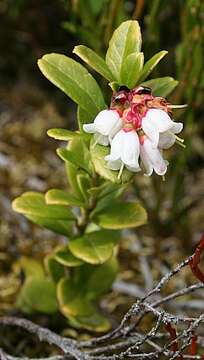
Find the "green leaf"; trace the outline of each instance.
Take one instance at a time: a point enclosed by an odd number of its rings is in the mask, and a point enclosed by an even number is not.
[[[115,257],[113,255],[113,257],[101,265],[96,266],[86,265],[82,268],[76,270],[79,271],[88,272],[90,276],[87,276],[87,297],[92,300],[98,298],[102,295],[110,291],[112,285],[117,275],[118,271],[118,263]]]
[[[81,136],[81,134],[76,132],[70,131],[66,129],[60,128],[52,128],[54,129],[49,129],[47,132],[48,136],[57,140],[62,140],[66,141],[71,140],[80,136]]]
[[[86,174],[78,174],[77,177],[77,182],[80,190],[82,194],[85,201],[87,201],[89,197],[88,190],[91,186],[91,181],[90,177]]]
[[[45,269],[50,276],[51,276],[52,280],[56,283],[63,277],[65,276],[64,266],[63,266],[58,262],[55,260],[53,252],[52,254],[48,254],[44,259],[44,263]]]
[[[104,332],[108,331],[111,327],[111,325],[109,321],[100,313],[94,308],[94,310],[95,312],[88,316],[79,316],[73,317],[69,316],[69,321],[70,325],[76,328],[82,328],[86,329],[90,331],[99,332]]]
[[[140,28],[138,22],[134,20],[129,20],[124,22],[115,30],[111,39],[109,43],[109,47],[106,56],[106,62],[111,72],[114,76],[116,81],[120,82],[121,78],[120,79],[121,70],[123,63],[127,57],[129,55],[136,52],[140,52],[141,48],[141,44],[142,42]]]
[[[92,137],[90,151],[95,170],[99,175],[107,180],[108,180],[115,183],[125,183],[129,182],[132,178],[133,177],[133,173],[125,169],[123,171],[122,175],[119,180],[118,178],[118,171],[115,171],[111,170],[107,167],[107,163],[104,159],[105,156],[109,154],[111,148],[99,145],[94,145],[94,140]]]
[[[143,69],[144,58],[144,54],[140,52],[141,53],[133,53],[127,56],[125,60],[122,65],[121,72],[121,83],[125,85],[130,89],[134,88],[138,80],[141,75],[142,67]]]
[[[58,248],[55,252],[55,258],[58,263],[68,267],[73,267],[82,265],[83,263],[80,259],[75,257],[70,251],[68,247],[69,246],[65,246]]]
[[[39,261],[33,259],[24,256],[20,258],[19,263],[24,272],[26,277],[33,276],[35,276],[40,277],[44,275],[44,273],[42,265]]]
[[[80,287],[76,284],[75,283],[73,279],[66,277],[62,279],[61,279],[57,286],[57,296],[61,312],[67,317],[80,315],[81,316],[90,316],[93,312],[93,305],[86,297],[82,296],[82,293]]]
[[[112,206],[112,202],[117,199],[122,195],[124,191],[127,187],[127,184],[123,185],[120,185],[112,183],[115,187],[116,188],[114,188],[109,185],[105,192],[105,187],[104,190],[98,195],[97,199],[97,203],[93,211],[92,212],[92,216],[95,216],[96,214],[97,213],[103,211],[103,209],[105,209],[110,206]]]
[[[13,201],[12,205],[14,210],[18,212],[23,214],[31,221],[39,225],[49,229],[53,231],[65,235],[70,235],[70,230],[73,224],[73,220],[75,220],[73,213],[68,209],[61,205],[47,205],[44,198],[43,194],[35,192],[27,192],[22,195]]]
[[[70,210],[65,207],[61,205],[47,205],[44,198],[44,195],[40,193],[34,192],[27,192],[22,195],[14,200],[12,204],[14,210],[20,213],[27,215],[45,218],[60,220],[74,220],[75,218],[73,214]]]
[[[64,55],[52,53],[43,56],[38,62],[39,67],[42,72],[50,81],[64,92],[74,101],[79,105],[93,117],[100,111],[106,107],[102,93],[96,81],[91,75],[82,65],[70,58]]]
[[[83,130],[83,124],[89,123],[93,122],[93,119],[85,110],[78,106],[77,109],[77,116],[78,124],[80,131],[83,135],[89,136],[89,134],[86,134]]]
[[[138,81],[138,82],[142,83],[141,82],[146,79],[156,66],[160,61],[160,60],[169,52],[164,50],[162,51],[161,51],[156,54],[145,63],[142,73]]]
[[[93,215],[93,221],[100,226],[107,229],[119,229],[137,227],[146,223],[147,219],[147,215],[145,209],[137,202],[114,202],[111,207],[103,208],[103,211]]]
[[[70,206],[78,206],[80,207],[84,205],[84,202],[77,198],[73,195],[72,194],[62,190],[56,189],[50,189],[45,195],[45,200],[47,204],[67,205]]]
[[[90,170],[90,166],[89,168],[88,164],[83,162],[83,158],[80,157],[80,155],[73,152],[69,150],[62,148],[58,148],[57,151],[58,156],[63,160],[66,161],[70,162],[80,170],[80,169],[85,171],[89,174],[91,175]]]
[[[30,215],[24,214],[25,217],[34,223],[38,225],[46,228],[57,233],[62,234],[60,235],[70,236],[73,225],[73,221],[59,220],[41,217]]]
[[[85,62],[90,66],[97,72],[103,76],[105,78],[110,81],[114,80],[113,79],[113,76],[110,71],[106,63],[102,57],[101,57],[91,49],[83,45],[78,45],[80,46],[75,46],[73,53],[75,53],[77,55]]]
[[[66,161],[66,169],[68,181],[71,187],[73,194],[83,202],[84,202],[84,198],[79,187],[77,180],[77,174],[79,174],[79,170],[78,167],[69,162]],[[89,153],[87,153],[88,149],[84,149],[83,147],[83,152],[82,154],[81,151],[83,145],[84,148],[84,146],[81,140],[77,138],[70,141],[68,145],[68,150],[69,150],[76,154],[81,154],[81,156],[85,156],[84,162],[86,159],[87,158],[89,158]],[[91,160],[89,159],[87,159],[89,161]]]
[[[55,284],[51,280],[44,277],[28,277],[25,282],[21,290],[17,300],[16,306],[23,311],[31,313],[32,312],[40,312],[48,314],[51,314],[57,311],[58,307],[57,305],[56,292]]]
[[[92,264],[101,264],[108,260],[112,255],[115,244],[120,238],[118,233],[112,231],[108,231],[102,230],[104,231],[97,231],[88,233],[78,238],[71,240],[68,245],[70,250],[73,254],[73,255],[86,262]]]
[[[158,78],[147,81],[142,83],[142,85],[150,87],[154,96],[160,96],[165,97],[169,95],[174,89],[178,84],[178,81],[174,79],[171,77],[160,77],[162,78]]]
[[[92,175],[93,167],[92,163],[91,162],[91,156],[89,151],[86,145],[85,141],[83,141],[80,137],[79,139],[75,139],[75,142],[76,146],[74,147],[74,151],[70,150],[70,148],[66,149],[65,148],[61,148],[57,149],[57,153],[61,159],[67,162],[71,162],[77,169],[78,170],[82,170],[86,171],[89,175]]]

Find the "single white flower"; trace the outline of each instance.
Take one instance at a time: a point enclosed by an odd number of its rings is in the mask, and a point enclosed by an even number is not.
[[[135,130],[128,131],[120,130],[115,136],[112,141],[111,146],[111,150],[110,154],[105,157],[105,159],[108,163],[107,164],[110,169],[115,170],[120,170],[119,178],[124,166],[129,170],[135,172],[140,171],[138,160],[139,159],[140,147],[139,138]]]
[[[183,124],[174,122],[170,117],[164,110],[158,109],[149,109],[146,114],[142,119],[142,128],[144,132],[152,142],[153,146],[153,147],[157,147],[159,143],[160,139],[160,134],[167,133],[165,132],[169,131],[174,134],[178,133],[182,130],[183,126]],[[170,143],[172,143],[172,136],[171,139],[171,141],[169,136],[169,139]]]
[[[140,145],[140,154],[141,160],[145,170],[145,175],[147,176],[151,176],[154,170],[158,175],[162,176],[166,173],[168,164],[168,161],[164,160],[162,156],[161,150],[158,150],[160,149],[154,147],[151,140],[146,136],[145,135],[142,142]]]
[[[84,131],[88,133],[93,133],[96,141],[96,143],[106,146],[108,146],[111,142],[114,136],[122,127],[122,120],[116,110],[102,110],[95,118],[93,123],[88,124],[84,124],[83,127]]]

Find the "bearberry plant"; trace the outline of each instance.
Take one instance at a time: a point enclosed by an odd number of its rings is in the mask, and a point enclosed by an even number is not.
[[[102,91],[94,78],[82,64],[64,55],[52,53],[43,56],[38,63],[40,69],[47,79],[59,88],[78,105],[77,116],[79,129],[75,132],[65,129],[57,128],[48,130],[49,137],[63,141],[62,146],[57,149],[57,154],[64,162],[69,185],[67,189],[51,189],[45,194],[28,191],[13,201],[13,208],[32,222],[65,236],[66,243],[60,245],[45,257],[43,265],[24,258],[21,263],[25,273],[25,280],[17,301],[17,306],[23,311],[29,313],[36,311],[49,314],[59,311],[66,317],[71,325],[97,331],[106,331],[110,326],[108,319],[99,311],[98,302],[101,296],[109,291],[118,271],[117,256],[117,246],[123,235],[122,229],[133,228],[145,224],[147,220],[146,211],[138,201],[126,201],[123,195],[135,173],[140,172],[149,177],[153,172],[163,177],[167,173],[168,162],[163,157],[163,150],[168,149],[176,142],[183,145],[183,140],[177,135],[182,129],[182,123],[174,122],[171,117],[174,106],[165,99],[178,83],[172,77],[168,77],[146,80],[159,62],[168,52],[162,50],[144,63],[144,55],[141,51],[142,42],[140,28],[137,21],[126,21],[115,30],[109,44],[105,59],[84,45],[76,46],[73,52],[92,69],[100,74],[111,88],[113,94],[106,105]]]

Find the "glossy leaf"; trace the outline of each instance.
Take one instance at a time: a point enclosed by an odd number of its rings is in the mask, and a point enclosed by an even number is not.
[[[89,164],[84,163],[82,158],[75,153],[66,149],[62,148],[58,148],[57,151],[58,156],[63,160],[66,161],[70,162],[79,169],[81,169],[89,173],[90,173],[90,170],[88,166],[87,165]]]
[[[53,252],[52,254],[48,254],[44,259],[44,264],[46,272],[51,276],[52,280],[56,283],[63,277],[65,276],[65,273],[64,268],[60,263],[55,260]]]
[[[57,189],[50,189],[45,195],[45,200],[47,204],[52,204],[74,206],[83,206],[84,204],[84,202],[79,199],[69,192]]]
[[[71,316],[75,316],[79,315],[84,316],[90,316],[93,312],[93,304],[84,296],[83,295],[80,287],[76,284],[75,283],[73,279],[66,277],[62,278],[58,284],[57,289],[57,296],[61,312],[67,317]]]
[[[149,75],[160,61],[160,60],[169,52],[164,50],[162,51],[161,51],[156,54],[150,59],[145,63],[143,70],[139,79],[139,81],[140,83],[148,77]]]
[[[141,42],[142,44],[140,28],[138,22],[134,20],[129,20],[124,22],[115,30],[111,39],[109,43],[109,47],[106,56],[106,62],[111,72],[114,76],[115,80],[120,82],[121,78],[120,76],[123,63],[127,57],[129,55],[136,52],[140,52],[141,48]]]
[[[51,219],[62,220],[74,220],[75,218],[73,214],[70,210],[63,206],[59,205],[47,205],[44,198],[44,195],[40,193],[34,192],[27,192],[22,195],[14,200],[12,204],[14,210],[20,213],[27,215],[45,218]]]
[[[56,292],[55,284],[51,280],[44,277],[28,277],[25,282],[18,297],[16,305],[19,308],[23,311],[31,313],[32,312],[40,312],[50,314],[56,312],[58,307],[57,305]]]
[[[64,55],[52,53],[43,56],[38,62],[39,67],[42,72],[52,83],[58,87],[70,97],[74,101],[79,105],[93,117],[101,110],[106,107],[101,91],[96,81],[91,75],[82,65],[70,58]]]
[[[54,256],[56,261],[61,264],[68,267],[72,267],[79,266],[83,264],[83,261],[82,261],[78,258],[73,255],[70,251],[67,245],[62,247],[58,248],[55,252]]]
[[[77,177],[77,182],[80,190],[83,196],[85,202],[86,201],[87,201],[89,197],[88,190],[91,186],[91,181],[90,177],[86,174],[78,174]]]
[[[110,71],[104,59],[97,54],[96,52],[89,48],[83,45],[78,45],[80,46],[75,46],[73,53],[75,53],[77,55],[85,62],[90,66],[97,72],[103,76],[105,78],[110,81],[111,81],[113,80],[113,76]]]
[[[49,129],[47,132],[48,136],[57,140],[62,140],[66,141],[71,140],[80,136],[81,135],[77,132],[70,131],[66,129],[60,128],[52,128],[54,129]]]
[[[119,229],[136,227],[145,224],[147,220],[147,215],[145,210],[140,203],[136,202],[118,202],[116,203],[112,203],[112,207],[103,208],[103,211],[93,215],[93,221],[100,226],[107,229]]]
[[[73,214],[70,210],[65,207],[61,205],[47,205],[44,198],[43,194],[35,192],[26,192],[18,198],[13,201],[12,205],[14,210],[24,215],[31,221],[37,224],[55,232],[65,235],[70,235],[70,230],[73,224],[73,220],[76,220]]]
[[[119,239],[119,234],[112,231],[106,231],[97,231],[88,233],[84,235],[69,242],[69,248],[73,255],[77,257],[82,260],[91,264],[101,264],[108,260],[112,255],[115,244]]]
[[[76,317],[69,316],[69,321],[70,325],[76,328],[82,328],[86,329],[90,331],[99,332],[104,332],[108,331],[111,327],[111,325],[107,318],[97,311],[98,310],[94,308],[94,312],[91,315],[87,316],[74,316]]]
[[[40,277],[44,275],[44,271],[41,263],[38,261],[28,257],[23,256],[23,257],[20,258],[19,263],[20,266],[24,272],[26,277],[33,276],[35,276]]]
[[[127,57],[123,63],[122,65],[121,72],[121,83],[125,85],[130,89],[134,88],[141,74],[142,68],[143,70],[144,57],[143,53],[139,52],[141,53],[136,52],[129,55]]]
[[[93,122],[94,118],[90,116],[90,114],[79,106],[78,105],[77,111],[77,115],[78,125],[81,132],[81,134],[88,136],[90,135],[86,133],[83,130],[83,124],[89,123]]]
[[[106,293],[110,290],[113,283],[117,275],[118,271],[118,263],[115,257],[113,255],[113,257],[101,265],[96,266],[86,265],[85,264],[83,268],[76,270],[88,274],[87,279],[87,297],[92,300],[97,298]]]
[[[67,220],[61,220],[46,218],[38,216],[28,215],[25,212],[24,216],[28,219],[34,223],[38,225],[46,228],[57,233],[62,234],[60,235],[70,236],[73,225],[73,221]]]
[[[163,78],[159,78],[153,79],[145,82],[144,81],[142,85],[150,87],[154,96],[160,96],[165,97],[169,95],[174,89],[178,84],[178,81],[176,80],[171,77],[161,77]]]

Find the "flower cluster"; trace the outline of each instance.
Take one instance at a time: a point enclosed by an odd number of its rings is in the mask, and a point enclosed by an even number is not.
[[[111,145],[110,154],[105,157],[108,167],[113,170],[120,170],[119,175],[120,176],[124,167],[133,172],[138,172],[143,168],[146,176],[150,176],[154,171],[159,175],[163,176],[167,172],[168,161],[164,160],[162,154],[163,149],[168,149],[177,141],[183,142],[177,135],[183,128],[183,124],[173,121],[170,116],[172,107],[164,98],[153,96],[150,88],[140,86],[130,91],[126,87],[122,86],[117,93],[113,93],[110,109],[101,111],[96,117],[93,123],[84,125],[84,132],[93,133],[96,143],[106,146]]]

